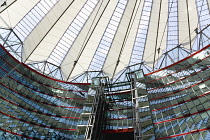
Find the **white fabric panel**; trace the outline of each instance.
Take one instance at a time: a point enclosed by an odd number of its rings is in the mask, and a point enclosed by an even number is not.
[[[72,46],[69,52],[63,62],[61,66],[61,69],[67,78],[70,74],[71,70],[73,69],[71,76],[71,77],[79,74],[83,72],[88,69],[89,65],[96,50],[104,33],[107,26],[114,10],[117,4],[117,0],[107,0],[103,0],[102,7],[100,7],[98,14],[97,12],[99,7],[101,3],[99,2],[97,6],[86,23],[80,34],[73,45]],[[85,48],[83,52],[82,52],[81,56],[78,60],[76,67],[72,66],[79,56],[79,53],[84,46]],[[89,29],[89,33],[93,32],[94,33],[86,35]],[[108,7],[107,5],[106,9],[105,7],[109,1]],[[103,16],[102,14],[101,18],[100,16],[104,10]],[[84,38],[88,39],[89,38],[87,45],[86,43],[88,41]],[[95,14],[97,14],[96,18]]]
[[[210,14],[210,0],[206,0],[207,2],[209,12]]]
[[[24,50],[23,59],[26,63],[30,63],[32,61],[42,61],[46,60],[58,42],[61,37],[75,17],[84,4],[85,0],[76,1],[71,4],[72,1],[66,0],[60,0],[52,9],[43,19],[38,25],[31,33],[26,39],[24,43]],[[72,5],[68,8],[69,4],[70,4]],[[62,17],[59,19],[60,15]],[[65,14],[63,14],[64,12],[65,10]]]
[[[116,33],[111,47],[106,60],[104,65],[103,69],[108,75],[112,76],[116,67],[117,61],[119,57],[121,49],[122,48],[124,44],[123,43],[126,36],[126,32],[130,25],[129,26],[130,21],[130,17],[132,17],[133,10],[134,6],[135,8],[136,0],[131,0],[133,1],[128,1],[127,6],[125,10],[119,25]],[[131,54],[128,57],[129,60]],[[123,64],[122,62],[121,66],[121,68]]]
[[[144,3],[144,0],[140,0],[142,1],[137,1],[136,5],[139,5],[137,6],[136,7],[136,8],[134,12],[135,16],[133,16],[133,17],[130,28],[129,34],[125,43],[125,46],[122,53],[120,58],[120,62],[117,68],[115,73],[117,73],[123,69],[129,64],[130,58],[131,57],[133,48],[135,44],[136,37],[138,30],[139,25]]]
[[[197,28],[198,20],[196,5],[196,1],[194,0],[187,1],[188,3],[188,7],[189,11],[187,11],[187,5],[186,0],[179,0],[178,3],[178,18],[179,24],[178,22],[179,32],[179,44],[183,44],[185,48],[190,49],[190,38],[191,36],[192,46],[195,39],[196,34],[194,30]],[[188,12],[189,14],[189,24],[188,21]]]
[[[143,58],[148,66],[152,67],[153,65],[154,58],[155,52],[156,51],[156,57],[156,61],[158,57],[158,50],[157,52],[156,50],[160,47],[160,52],[159,56],[161,56],[163,49],[164,51],[166,47],[167,33],[167,28],[168,10],[168,0],[162,0],[162,3],[160,7],[160,1],[153,0],[152,9],[151,13],[150,20],[147,37]],[[159,28],[158,25],[158,21],[159,23]],[[160,10],[160,14],[159,16],[159,12]],[[155,47],[156,47],[156,49],[155,51]],[[157,45],[156,43],[157,40]],[[159,18],[160,16],[160,20]]]
[[[0,0],[0,13],[1,13],[7,8],[13,4],[13,3],[17,1],[18,0],[7,0],[5,4],[5,0]]]
[[[37,4],[39,0],[7,0],[6,3],[8,5],[1,7],[0,8],[0,27],[9,28],[11,28],[15,26],[29,11]],[[0,5],[4,3],[2,2],[1,2]],[[8,7],[10,8],[7,8]]]

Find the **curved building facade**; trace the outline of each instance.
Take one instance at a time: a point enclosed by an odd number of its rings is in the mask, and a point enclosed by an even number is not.
[[[0,49],[1,65],[1,108],[0,112],[1,116],[1,139],[98,139],[106,139],[113,135],[117,136],[128,135],[132,134],[134,139],[144,139],[148,140],[159,139],[202,139],[206,140],[210,137],[209,128],[209,81],[210,47],[209,45],[204,48],[174,64],[154,72],[146,74],[140,69],[133,71],[125,71],[126,79],[122,82],[110,83],[109,77],[96,77],[92,79],[92,85],[89,83],[75,83],[65,82],[50,78],[35,71],[26,65],[18,61],[6,51],[2,45]]]
[[[0,0],[0,140],[25,140],[29,139],[46,140],[106,140],[115,139],[128,140],[132,139],[139,140],[159,140],[163,139],[174,140],[210,140],[210,134],[209,118],[210,68],[210,0]]]
[[[156,137],[158,139],[209,139],[209,91],[209,59],[210,61],[209,54],[210,50],[209,45],[203,49],[184,59],[172,65],[154,72],[146,74],[146,82],[151,111],[152,111]]]
[[[1,46],[0,50],[1,64],[1,109],[0,113],[1,115],[1,136],[0,134],[1,139],[19,139],[23,138],[34,139],[73,139],[77,137],[77,126],[80,120],[80,116],[83,111],[83,108],[85,100],[85,94],[88,90],[87,83],[68,83],[50,78],[40,74],[35,71],[24,64],[19,62],[15,59]]]

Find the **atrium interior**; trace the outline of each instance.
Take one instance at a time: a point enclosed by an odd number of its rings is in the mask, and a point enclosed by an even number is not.
[[[109,140],[113,139],[120,140],[210,140],[210,30],[210,0],[0,0],[0,140],[26,140],[30,139],[43,140]]]

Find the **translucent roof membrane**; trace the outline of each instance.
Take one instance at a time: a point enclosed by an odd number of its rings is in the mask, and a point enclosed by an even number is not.
[[[90,65],[89,70],[95,71],[99,71],[101,70],[104,63],[106,59],[106,57],[108,53],[113,40],[115,36],[115,34],[118,28],[119,24],[121,20],[121,18],[126,7],[127,1],[128,0],[119,0],[119,1],[114,12],[106,29],[98,47],[93,57],[92,61]]]
[[[139,64],[148,72],[171,64],[204,47],[209,44],[210,20],[210,0],[117,0],[27,0],[7,0],[5,5],[1,0],[0,4],[4,4],[0,8],[0,28],[13,29],[12,35],[17,35],[15,40],[10,34],[6,34],[11,30],[4,31],[0,30],[0,42],[8,42],[3,44],[11,52],[17,53],[21,60],[35,69],[45,74],[58,78],[63,78],[63,80],[70,80],[88,71],[98,71],[103,72],[111,78],[117,75],[129,66]],[[22,45],[22,49],[12,48],[14,41],[20,39],[19,45]]]
[[[207,0],[197,0],[196,2],[198,15],[199,17],[199,23],[197,24],[200,24],[200,29],[202,29],[206,27],[210,22],[209,7],[207,6],[209,6],[207,2]]]
[[[166,50],[168,51],[172,49],[173,47],[178,45],[178,10],[177,3],[178,5],[177,1],[179,0],[170,0],[169,5],[169,12],[168,23],[167,27],[168,25],[168,30],[167,35],[168,33],[167,42],[167,48]]]
[[[144,48],[146,40],[148,28],[149,25],[148,25],[150,17],[151,10],[152,6],[152,0],[146,0],[148,1],[144,1],[144,4],[142,12],[141,17],[139,24],[138,30],[136,36],[135,43],[133,49],[132,55],[130,61],[130,65],[131,65],[142,62],[143,58],[142,60],[143,56]]]
[[[207,37],[209,33],[209,28],[207,28],[210,23],[210,9],[209,11],[210,2],[207,0],[198,0],[196,1],[197,9],[198,17],[199,21],[198,23],[199,27],[198,31],[199,31],[203,30],[203,34],[204,32],[205,36],[200,35],[198,40],[197,42],[201,45],[197,47],[199,48],[193,48],[196,50],[204,47],[209,44],[210,44],[209,38]]]
[[[81,30],[85,24],[88,18],[94,9],[98,1],[96,0],[88,0],[84,5],[78,14],[70,25],[69,27],[64,34],[54,49],[50,55],[47,60],[51,63],[52,63],[56,65],[60,65],[66,55],[71,47],[71,46],[77,37]]]
[[[21,40],[25,40],[25,39],[37,25],[42,19],[51,9],[59,0],[40,0],[24,17],[20,20],[14,28],[14,30],[18,35]]]

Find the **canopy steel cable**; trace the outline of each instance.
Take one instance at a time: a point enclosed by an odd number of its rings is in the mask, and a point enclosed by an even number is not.
[[[67,81],[69,79],[76,65],[79,59],[82,55],[82,54],[85,49],[87,44],[88,44],[88,40],[90,40],[91,36],[95,30],[95,29],[99,22],[102,16],[105,11],[105,10],[107,7],[110,1],[111,0],[109,0],[106,5],[104,9],[101,14],[101,15],[98,20],[96,24],[95,25],[95,26],[89,36],[88,38],[89,31],[90,33],[91,28],[89,28],[89,30],[87,36],[86,35],[87,41],[86,38],[82,45],[83,46],[80,51],[78,56],[77,57],[77,58],[74,62],[73,66],[67,78]],[[93,26],[94,22],[95,21],[97,16],[99,15],[97,14],[96,14],[93,21],[91,25],[91,27]],[[100,7],[102,6],[103,0],[101,0],[101,4]],[[80,65],[85,71],[87,69],[84,68]],[[101,8],[99,8],[97,12],[98,13],[100,9]]]
[[[188,0],[186,0],[187,12],[188,28],[189,35],[190,47],[191,52],[192,50],[192,43],[190,29],[191,31],[190,24],[190,20],[189,13],[189,9]]]
[[[8,5],[6,4],[8,3],[5,3],[6,2],[8,1],[6,0],[4,2],[4,4],[3,2],[0,7],[4,6],[7,5],[7,6],[5,9],[0,12],[0,14],[3,12],[10,6],[18,0],[15,0]]]
[[[150,25],[151,24],[149,24],[151,20],[151,16],[153,4],[153,0],[149,0],[151,1],[147,1],[144,3],[148,2],[146,3],[151,3],[150,9],[148,17],[149,17],[148,21],[147,25],[148,23],[147,27],[148,25],[147,30],[147,32],[146,37],[144,41],[145,41],[144,46],[142,57],[143,62],[145,62],[146,59],[150,57],[151,56],[148,57],[144,60],[143,61],[145,52],[145,47],[147,42],[146,42],[148,37],[148,33]],[[146,8],[148,8],[147,6]],[[146,10],[145,9],[145,11],[146,11]]]
[[[197,8],[198,14],[198,18],[197,25],[197,29],[198,29],[200,22],[201,13],[204,5],[204,1],[202,1],[201,10],[199,12]],[[194,30],[191,32],[190,31],[190,36],[194,33],[196,29]],[[195,37],[188,42],[191,43],[191,41],[195,39],[197,37]],[[191,48],[190,50],[192,54],[193,49]],[[185,41],[188,37],[184,40],[183,41],[181,44]]]
[[[199,21],[200,21],[200,15],[201,15],[202,9],[204,4],[204,1],[202,1],[202,6],[201,6],[201,10],[197,12],[199,13],[198,15],[199,15],[198,17],[198,21],[197,21],[197,28],[200,23]],[[162,40],[163,40],[163,36],[162,36],[161,43],[162,43]],[[165,33],[166,25],[164,30],[164,33]],[[189,34],[192,35],[194,31]],[[169,11],[169,14],[170,14],[171,10]],[[171,2],[174,3],[174,0]],[[171,4],[171,7],[172,7],[172,4]],[[187,38],[183,42],[185,41]],[[167,20],[168,23],[168,20]],[[183,44],[181,43],[181,44]],[[171,9],[171,8],[170,8]],[[161,45],[161,44],[160,45]]]
[[[154,57],[153,64],[153,68],[152,69],[154,70],[155,61],[157,48],[158,40],[159,35],[158,37],[159,31],[160,21],[161,15],[162,1],[162,0],[160,2],[159,12],[158,19],[158,23],[157,27],[158,25],[157,30],[156,37],[155,48]],[[153,3],[154,5],[154,2]],[[168,22],[168,19],[167,20]],[[166,23],[167,25],[167,22]],[[165,27],[166,27],[166,26],[165,25]],[[164,32],[165,32],[165,31],[164,30]]]
[[[164,32],[161,39],[161,44],[160,42],[159,48],[160,48],[163,38],[165,31],[168,23],[168,19],[169,19],[168,17],[165,25]],[[171,13],[172,5],[174,2],[174,0],[173,0],[171,5],[170,8],[169,13],[168,11],[169,15]],[[152,54],[145,59],[146,61]],[[162,3],[162,0],[161,0],[160,5]],[[158,10],[161,11],[161,6],[160,6],[160,10]],[[157,37],[158,35],[158,30],[157,32]],[[156,48],[155,50],[155,55],[156,53]],[[153,67],[155,62],[154,60]],[[160,16],[160,12],[159,12],[159,16]],[[158,20],[160,20],[160,17],[159,18]],[[159,27],[159,22],[158,25]],[[157,38],[156,41],[157,43]],[[156,45],[157,45],[157,44],[156,43]],[[153,54],[154,54],[154,53],[153,52]],[[154,58],[155,60],[155,57]]]
[[[133,25],[132,18],[133,17],[137,14],[134,14],[135,10],[137,6],[137,4],[136,6],[137,0],[135,1],[135,5],[132,11],[132,15],[129,21],[127,30],[126,31],[125,36],[123,40],[122,46],[119,54],[118,59],[116,63],[114,71],[112,75],[112,80],[114,76],[118,65],[120,61],[121,55],[125,46],[125,43],[127,39],[129,33],[131,29],[132,28],[128,28],[131,27],[132,23]]]
[[[12,26],[10,19],[9,12],[8,11],[8,7],[13,4],[13,3],[17,1],[18,0],[16,0],[9,5],[7,5],[7,1],[7,0],[3,2],[5,3],[2,3],[0,7],[5,6],[6,6],[6,8],[0,12],[0,14],[4,11],[5,11],[6,9],[9,20],[9,24],[10,24],[9,26],[8,23],[0,16],[1,19],[4,23],[5,24],[9,27],[7,28],[11,28],[12,27],[11,24]]]
[[[12,27],[12,25],[9,13],[8,9],[6,9],[9,21],[10,27]]]
[[[57,19],[46,33],[34,48],[28,56],[28,57],[25,58],[25,63],[28,59],[33,53],[39,45],[40,43],[41,45],[41,43],[48,34],[53,28],[64,14],[70,7],[74,2],[76,0],[72,0],[72,1],[62,13]]]
[[[199,25],[201,27],[200,19],[201,21],[200,17],[201,19],[201,13],[203,9],[204,4],[204,0],[202,2],[201,9],[202,10],[198,11],[198,5],[196,5],[196,6],[198,13],[198,20],[197,27],[196,31],[197,29],[197,35],[198,33],[199,35],[198,30]],[[199,45],[198,43],[198,49],[200,49],[200,42],[201,40],[198,41]],[[210,10],[208,4],[208,0],[206,0],[207,5],[210,12]],[[201,35],[200,33],[200,37],[201,39]],[[197,3],[198,3],[198,2],[197,1]],[[201,28],[201,30],[202,30],[202,29]],[[202,32],[201,31],[201,33],[202,33]]]
[[[164,32],[161,39],[161,43],[160,42],[159,48],[160,48],[162,41],[163,43],[163,37],[167,26],[168,20],[169,19],[168,17],[166,24],[165,25]],[[174,2],[174,0],[173,0],[171,5],[170,8],[169,13],[168,11],[169,15],[171,13],[172,5]],[[154,56],[153,69],[154,70],[155,57]],[[191,33],[190,32],[190,37],[191,35],[194,31]],[[155,53],[154,55],[156,55],[156,50]],[[147,57],[148,59],[151,55],[148,57]],[[188,13],[189,15],[189,10]],[[147,60],[146,58],[145,60]],[[160,15],[160,12],[159,13]],[[187,38],[186,37],[186,39],[187,39]]]
[[[28,13],[31,13],[34,8],[39,4],[41,4],[39,3],[43,1],[41,0],[40,0],[35,4],[37,5],[33,5],[35,6],[23,17],[21,18],[23,19],[18,20],[20,21],[16,23],[16,26],[15,24],[13,30],[17,28],[20,23],[21,25],[21,23],[24,19],[25,18],[30,14]],[[37,21],[37,24],[33,27],[32,31],[30,31],[28,35],[22,40],[20,41],[24,41],[27,37],[33,30],[36,26],[37,28],[38,23]],[[56,2],[54,3],[51,1],[53,0],[49,0],[52,4],[53,3],[53,5],[51,8],[52,10],[52,7],[54,7],[59,1],[60,0],[56,0]],[[18,34],[19,33],[23,36],[25,35],[21,34],[18,30]],[[32,20],[36,22],[33,18]],[[49,11],[45,14],[46,15]],[[39,19],[38,20],[39,22]]]
[[[160,48],[163,41],[164,33],[165,35],[167,25],[168,25],[170,14],[172,11],[172,5],[174,4],[174,0],[172,0],[171,4],[169,8],[168,17],[165,25],[164,30],[160,43],[158,50],[158,58],[157,59],[159,59],[160,52],[161,48]],[[158,64],[158,60],[157,61]],[[163,50],[162,49],[162,51],[163,51]],[[155,58],[154,57],[154,59],[155,59]],[[154,62],[155,64],[155,61]]]
[[[126,35],[125,39],[123,43],[123,47],[120,52],[120,54],[121,55],[121,53],[122,53],[125,46],[125,40],[127,40],[128,36],[128,35],[130,33],[131,29],[131,28],[133,24],[138,11],[141,3],[143,1],[140,1],[137,7],[137,9],[135,13],[136,14],[131,14],[135,16],[132,16],[134,17],[131,24],[130,23],[131,26],[127,28],[129,29],[129,33],[128,33],[127,32],[127,37]],[[136,32],[136,37],[138,33],[138,29]],[[125,66],[128,65],[122,62],[120,63],[123,63]],[[133,53],[134,45],[133,47],[132,51]],[[138,26],[140,24],[140,20],[139,22]],[[120,56],[119,57],[118,59],[120,59],[121,56]],[[121,72],[120,70],[119,74]],[[132,19],[132,17],[130,18]],[[137,2],[136,1],[136,3],[137,3]],[[135,5],[136,5],[136,4],[135,3]],[[134,9],[135,9],[135,8],[134,7]],[[131,57],[130,58],[131,60]],[[130,64],[130,61],[129,62]],[[116,67],[117,67],[117,66],[116,65]]]
[[[140,19],[138,24],[138,30],[136,31],[136,35],[135,35],[135,43],[137,38],[138,31],[141,28],[139,27],[140,26],[141,20],[144,11],[143,9],[144,9],[145,3],[146,3],[145,0],[144,0],[144,4],[143,4],[142,12],[141,13]],[[132,54],[129,61],[129,64],[131,64],[132,58],[134,52],[135,44],[134,45],[132,50]],[[138,9],[139,9],[139,6],[138,6]],[[142,1],[140,2],[141,3]],[[137,12],[136,12],[137,15]],[[139,5],[140,5],[140,4]],[[136,16],[136,15],[135,16]]]
[[[189,29],[189,31],[189,35],[183,42],[189,37],[192,38],[190,37],[191,35],[194,31],[193,31],[191,34]],[[163,37],[165,35],[162,35],[161,43],[162,43]],[[152,55],[148,56],[145,60],[146,60]],[[165,25],[164,34],[165,32],[166,26],[167,24]],[[189,8],[188,10],[188,15],[189,13]],[[172,6],[171,4],[171,7],[170,9],[173,7]],[[167,21],[166,23],[168,23],[168,18]],[[153,67],[155,62],[154,60]],[[205,1],[203,1],[202,6],[204,2]],[[171,10],[168,12],[170,13],[171,11]],[[189,21],[188,24],[190,24]],[[199,23],[200,22],[196,23],[199,24]],[[172,3],[174,2],[173,0]],[[200,12],[201,14],[201,11]],[[188,17],[189,19],[189,16]],[[190,42],[191,44],[191,41]],[[153,52],[153,54],[154,54],[154,53]]]
[[[47,60],[50,58],[52,57],[50,56],[54,53],[53,52],[57,54],[59,57],[60,55],[56,52],[53,51],[57,49],[58,51],[58,48],[55,48],[58,46],[62,39],[70,28],[72,24],[73,23],[75,23],[75,18],[76,20],[78,16],[82,10],[85,6],[85,4],[86,6],[88,2],[92,2],[87,0],[83,6],[79,11],[72,22],[71,23],[71,24],[69,24],[68,28],[65,30],[62,36],[59,40],[55,46],[53,50],[48,57]],[[72,43],[70,47],[68,49],[67,53],[64,55],[63,60],[60,61],[60,64],[55,65],[59,67],[60,67],[62,63],[64,60],[64,59],[69,51],[70,51],[72,45],[75,41],[78,36],[78,35],[81,31],[83,27],[84,29],[84,25],[85,25],[87,21],[83,24],[83,26],[80,31],[77,35],[77,36],[73,42],[72,40]],[[59,62],[60,59],[57,58]],[[63,49],[63,50],[65,49],[61,48],[59,49]],[[54,57],[56,57],[55,55]]]
[[[108,27],[113,16],[114,16],[114,14],[117,7],[115,7],[115,10],[113,11],[113,13],[112,13],[112,17],[109,19],[109,22],[106,28],[106,30],[104,32],[101,39],[100,42],[102,41],[104,36],[105,36],[106,31],[108,29]],[[97,53],[100,47],[99,47],[100,43],[99,44],[96,51],[95,52],[92,58],[92,61],[89,66],[88,69],[90,69],[91,66],[94,59],[96,55],[97,56]],[[107,55],[104,58],[105,59],[103,65],[100,66],[103,67],[104,64],[106,59]],[[110,51],[110,45],[108,49],[109,49],[108,52]],[[113,43],[113,40],[112,41],[110,41],[111,44]],[[118,0],[118,3],[120,3],[120,0]],[[117,27],[116,31],[120,27]],[[114,37],[116,35],[116,33],[114,33]],[[124,10],[123,10],[123,13],[124,13]],[[101,69],[102,70],[102,68]],[[119,25],[118,26],[119,26]]]
[[[11,24],[10,18],[8,10],[8,8],[11,4],[8,6],[6,2],[8,1],[3,1],[5,2],[1,4],[0,7],[0,8],[4,6],[6,6],[6,8],[0,12],[0,14],[4,11],[6,10],[9,21],[9,24],[3,19],[1,15],[0,16],[1,20],[5,23],[4,24],[8,26],[8,28],[11,28],[12,27]],[[14,3],[13,1],[12,5]]]

